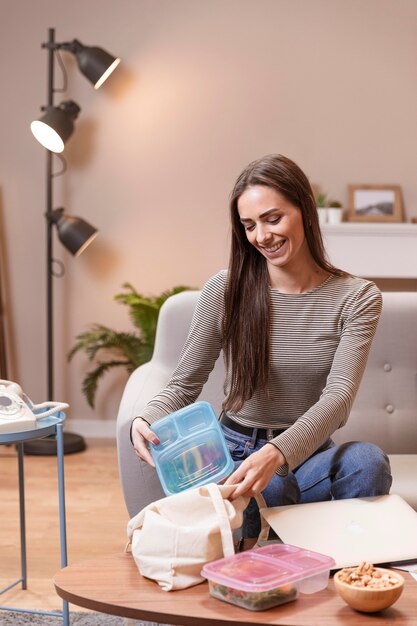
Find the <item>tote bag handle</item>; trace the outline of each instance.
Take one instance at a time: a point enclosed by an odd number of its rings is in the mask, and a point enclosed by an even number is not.
[[[233,541],[233,536],[229,520],[226,509],[225,502],[218,485],[214,483],[211,483],[206,486],[218,518],[224,557],[231,556],[235,553]]]
[[[206,486],[216,512],[218,517],[219,525],[221,536],[223,551],[225,557],[233,555],[235,552],[233,540],[233,536],[226,510],[225,502],[218,485],[214,483],[211,483]],[[261,522],[261,530],[257,541],[264,541],[268,539],[270,526],[266,519],[260,514]],[[259,493],[255,498],[259,508],[267,508],[267,505],[263,496]]]
[[[268,540],[270,525],[264,517],[260,513],[261,525],[261,530],[257,542]],[[262,494],[258,494],[255,498],[258,505],[259,509],[268,508],[264,498]]]

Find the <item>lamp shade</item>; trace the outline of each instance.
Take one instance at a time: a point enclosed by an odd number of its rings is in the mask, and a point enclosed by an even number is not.
[[[61,208],[53,211],[52,219],[56,226],[59,239],[64,246],[75,256],[79,256],[97,236],[98,230],[80,217],[70,216],[65,215],[64,210]]]
[[[72,134],[74,129],[74,121],[77,117],[81,109],[74,101],[67,101],[62,103],[57,107],[48,107],[45,113],[40,120],[36,120],[31,123],[31,130],[36,139],[47,149],[58,154],[63,151],[66,142]]]
[[[120,62],[120,59],[113,56],[103,49],[95,46],[85,46],[75,39],[71,44],[71,51],[75,54],[80,71],[93,83],[95,89],[99,88],[111,74]]]

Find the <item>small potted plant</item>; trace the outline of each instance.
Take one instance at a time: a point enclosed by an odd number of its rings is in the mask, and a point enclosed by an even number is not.
[[[343,209],[342,205],[339,201],[335,200],[331,200],[328,205],[327,212],[327,222],[330,224],[337,224],[343,222]]]
[[[323,193],[318,193],[315,195],[316,205],[319,217],[319,222],[321,226],[327,223],[333,224],[340,223],[343,217],[343,210],[342,205],[338,200],[328,199],[327,194]]]

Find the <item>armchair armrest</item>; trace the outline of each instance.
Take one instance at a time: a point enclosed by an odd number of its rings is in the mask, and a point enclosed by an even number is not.
[[[136,369],[129,378],[122,397],[117,419],[117,442],[119,471],[122,488],[130,517],[134,516],[144,507],[151,502],[163,497],[164,493],[155,470],[136,456],[129,437],[131,421],[135,416],[139,415],[145,406],[167,383],[171,373],[171,369],[151,361]]]

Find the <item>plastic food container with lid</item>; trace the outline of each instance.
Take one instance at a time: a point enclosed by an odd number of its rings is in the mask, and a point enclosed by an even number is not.
[[[221,429],[215,414],[210,404],[204,401],[198,401],[163,418],[152,424],[152,430],[158,437],[160,441],[159,445],[150,444],[150,449],[162,487],[166,495],[172,495],[188,489],[212,482],[219,483],[234,471],[234,464]]]
[[[216,598],[250,610],[265,610],[296,599],[299,593],[309,594],[327,588],[330,570],[335,564],[334,559],[322,554],[290,545],[274,543],[261,548],[257,548],[206,564],[201,573],[208,580],[210,594]]]

